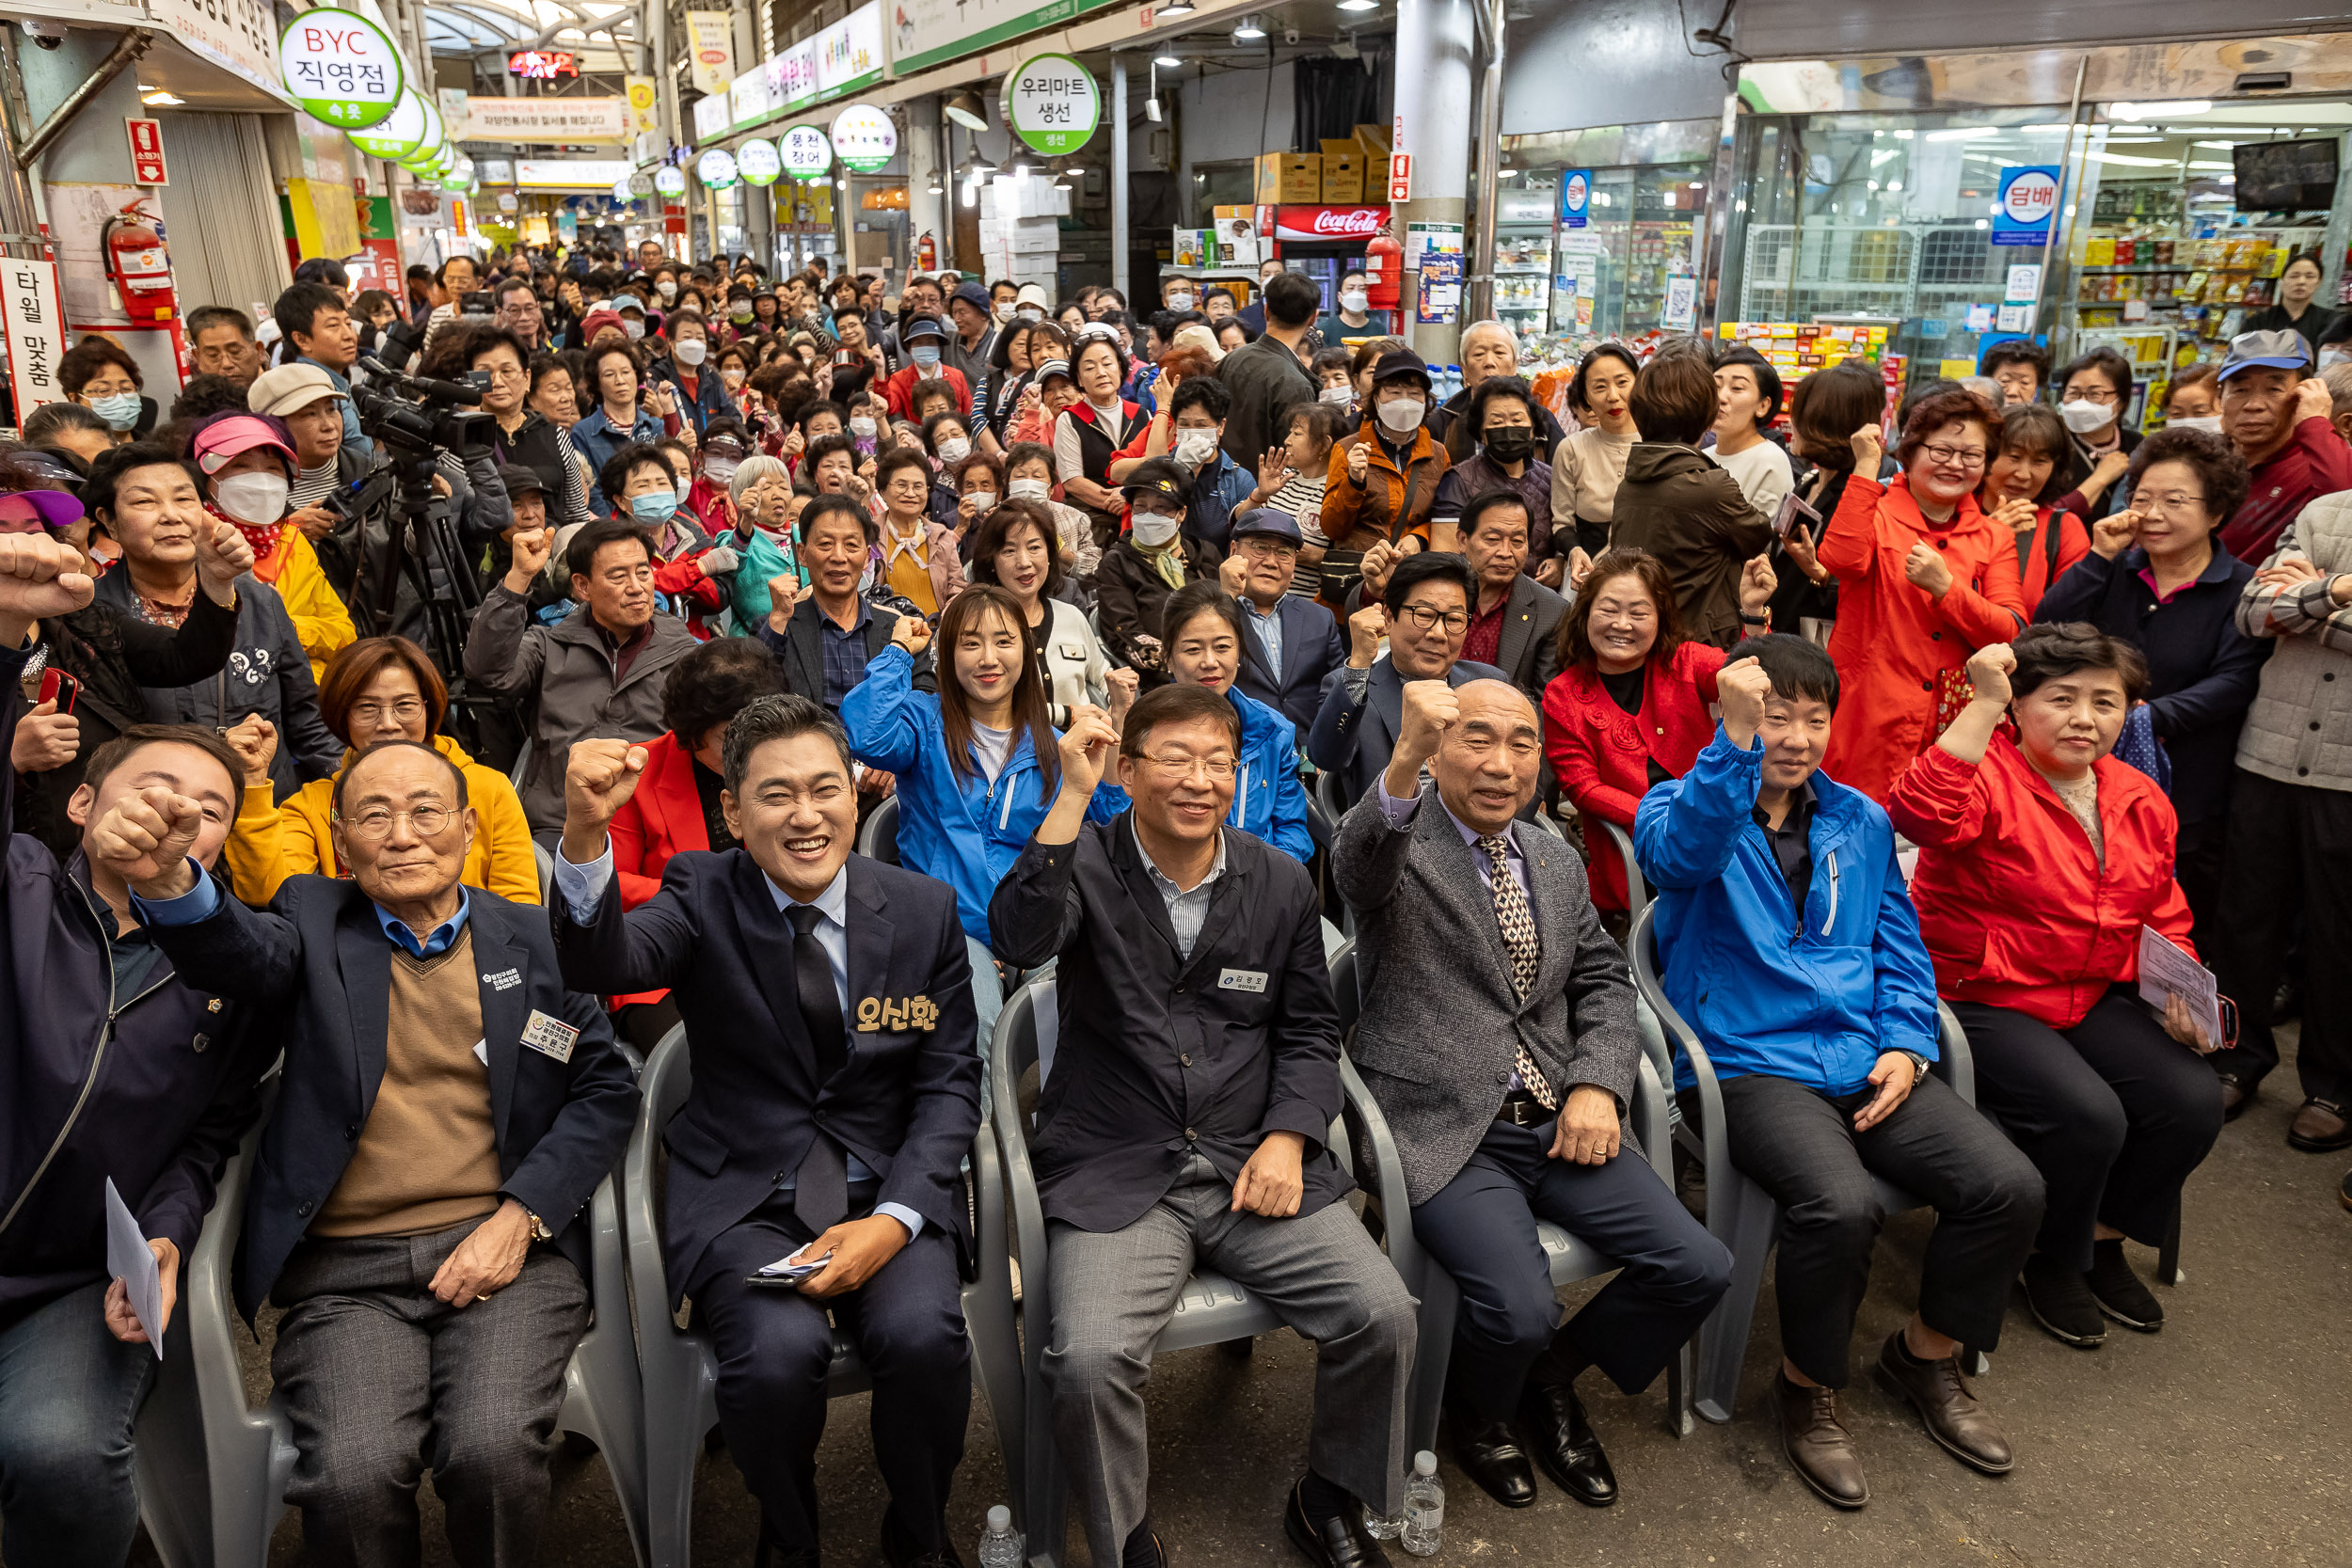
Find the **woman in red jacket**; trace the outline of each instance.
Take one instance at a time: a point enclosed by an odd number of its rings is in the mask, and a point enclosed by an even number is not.
[[[2048,1192],[2043,1222],[2022,1279],[2032,1313],[2058,1338],[2087,1349],[2104,1340],[2102,1315],[2146,1333],[2161,1327],[2162,1309],[2122,1255],[2124,1238],[2159,1245],[2177,1210],[2185,1182],[2217,1139],[2222,1123],[2219,1083],[2201,1058],[2218,1045],[2176,991],[2158,1015],[2137,990],[2144,928],[2194,959],[2189,907],[2173,876],[2176,816],[2156,784],[2108,754],[2148,676],[2137,648],[2081,623],[2039,625],[1978,653],[1966,667],[1976,695],[1940,739],[1896,782],[1886,805],[1896,829],[1922,846],[1912,892],[1943,994],[1967,1034],[1978,1072],[1978,1103],[2042,1172]]]
[[[685,655],[670,671],[663,694],[664,732],[645,745],[645,764],[637,789],[614,815],[609,828],[618,890],[625,908],[635,909],[658,894],[668,861],[681,852],[736,848],[720,805],[723,740],[729,721],[753,700],[784,690],[777,666],[763,645],[747,638],[726,638],[709,641]],[[648,1053],[679,1017],[665,990],[614,996],[615,1026],[624,1037]]]
[[[1689,641],[1679,616],[1672,578],[1658,557],[1630,546],[1607,550],[1593,563],[1558,631],[1561,673],[1547,686],[1543,699],[1545,748],[1562,789],[1584,823],[1593,902],[1602,911],[1620,913],[1628,910],[1628,879],[1599,824],[1613,821],[1629,832],[1641,797],[1657,779],[1684,775],[1715,732],[1716,674],[1728,656],[1708,644]],[[1769,604],[1777,581],[1763,557],[1748,562],[1740,587],[1742,630],[1769,631]]]
[[[1880,483],[1881,429],[1866,425],[1851,436],[1856,467],[1817,546],[1818,562],[1839,581],[1838,612],[1829,649],[1840,676],[1841,692],[1823,768],[1836,780],[1883,801],[1894,781],[1967,703],[1963,669],[1973,649],[2013,637],[2026,621],[2015,545],[2010,532],[1983,515],[1974,496],[1992,453],[1999,420],[1979,397],[1953,388],[1927,396],[1912,410],[1895,451],[1903,472]]]

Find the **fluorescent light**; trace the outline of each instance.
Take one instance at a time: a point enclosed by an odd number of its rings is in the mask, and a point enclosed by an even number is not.
[[[1181,68],[1183,60],[1172,54],[1165,53],[1154,58],[1152,63],[1156,68],[1172,70]]]
[[[1161,18],[1189,15],[1197,9],[1194,0],[1166,0],[1157,7],[1156,15]]]
[[[185,101],[162,88],[151,88],[142,92],[141,101],[144,104],[154,106],[175,106],[183,104]]]
[[[2021,132],[2027,135],[2062,135],[2074,128],[2068,123],[2038,123],[2026,125],[2016,128]]]
[[[1937,142],[1979,139],[1984,137],[2000,135],[2001,130],[1995,127],[1965,127],[1937,130],[1927,133],[1925,139]]]
[[[2175,167],[2176,160],[2169,158],[2158,158],[2126,154],[2097,151],[2090,151],[2085,155],[2093,160],[2122,166],[2150,167]]]
[[[1378,9],[1379,0],[1339,0],[1337,9],[1345,12],[1360,12]]]
[[[2233,150],[2237,144],[2230,141],[2214,141],[2201,140],[2191,143],[2194,148],[2199,149],[2220,150]]]
[[[2197,116],[2210,112],[2214,105],[2209,100],[2184,100],[2145,103],[2116,103],[2107,106],[2110,119],[2135,119]]]
[[[2191,161],[2186,164],[2186,168],[2193,170],[2233,170],[2233,163],[2217,161]]]

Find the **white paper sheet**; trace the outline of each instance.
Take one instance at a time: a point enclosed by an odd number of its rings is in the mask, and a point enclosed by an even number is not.
[[[2216,978],[2207,969],[2151,926],[2143,924],[2138,953],[2138,990],[2142,998],[2161,1011],[2171,994],[2183,995],[2194,1021],[2204,1030],[2208,1042],[2217,1046],[2223,1041]]]
[[[107,1247],[106,1265],[110,1275],[125,1282],[130,1304],[149,1336],[149,1341],[159,1361],[163,1354],[161,1279],[158,1260],[109,1176],[105,1180]]]

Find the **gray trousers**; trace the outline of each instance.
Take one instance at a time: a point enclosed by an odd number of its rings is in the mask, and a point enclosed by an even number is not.
[[[289,1412],[299,1456],[287,1497],[301,1513],[307,1563],[413,1568],[423,1557],[415,1494],[427,1467],[445,1509],[451,1553],[464,1568],[503,1568],[535,1562],[550,1496],[549,1462],[566,1365],[589,1321],[588,1292],[575,1266],[551,1246],[534,1245],[514,1282],[460,1310],[438,1301],[428,1287],[440,1264],[480,1221],[423,1236],[308,1241],[295,1249],[271,1295],[284,1310],[272,1356],[272,1376]]]
[[[1058,1221],[1050,1227],[1050,1279],[1054,1322],[1042,1370],[1051,1390],[1057,1446],[1082,1498],[1089,1546],[1096,1564],[1115,1564],[1148,1508],[1148,1446],[1143,1398],[1154,1341],[1173,1315],[1183,1286],[1197,1264],[1215,1269],[1263,1297],[1283,1321],[1319,1347],[1308,1459],[1310,1467],[1384,1513],[1401,1508],[1406,1450],[1406,1402],[1415,1346],[1415,1301],[1347,1203],[1335,1201],[1307,1218],[1270,1219],[1232,1212],[1232,1186],[1196,1154],[1159,1202],[1124,1230],[1090,1233]]]

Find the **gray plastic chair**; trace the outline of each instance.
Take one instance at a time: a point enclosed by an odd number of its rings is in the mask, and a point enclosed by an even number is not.
[[[1651,895],[1637,861],[1630,837],[1623,828],[1596,815],[1588,819],[1597,823],[1620,862],[1628,891],[1628,908],[1631,914],[1639,915],[1650,902]]]
[[[856,850],[859,854],[894,865],[900,865],[896,838],[900,801],[895,793],[879,803],[866,817],[857,835]]]
[[[630,1283],[640,1337],[649,1560],[654,1568],[685,1568],[690,1561],[694,1466],[706,1434],[718,1424],[715,1363],[708,1339],[691,1328],[678,1328],[669,1306],[656,1177],[662,1130],[684,1103],[691,1087],[691,1058],[683,1024],[669,1030],[650,1057],[641,1082],[644,1100],[623,1167]],[[1025,1513],[1021,1442],[1025,1415],[1001,1184],[992,1126],[985,1108],[971,1157],[978,1211],[979,1279],[962,1287],[961,1298],[971,1341],[973,1376],[996,1425],[1017,1526]],[[828,1399],[866,1391],[872,1384],[852,1339],[836,1330],[827,1388]]]
[[[1708,1230],[1733,1252],[1732,1283],[1697,1335],[1698,1370],[1692,1394],[1696,1414],[1720,1424],[1731,1420],[1754,1311],[1767,1260],[1778,1236],[1781,1211],[1762,1188],[1733,1166],[1722,1131],[1724,1116],[1718,1078],[1704,1046],[1664,996],[1657,965],[1653,904],[1637,915],[1629,944],[1637,990],[1692,1067],[1700,1107],[1700,1127],[1682,1122],[1677,1134],[1683,1148],[1705,1165]],[[1942,1066],[1953,1088],[1970,1106],[1975,1104],[1975,1074],[1967,1041],[1949,1011],[1938,1003]],[[1874,1196],[1883,1212],[1889,1216],[1925,1206],[1917,1197],[1883,1179],[1872,1177]],[[1982,1354],[1970,1353],[1971,1370],[1981,1375],[1990,1365]]]
[[[1337,825],[1345,815],[1352,802],[1347,799],[1340,773],[1331,769],[1322,769],[1317,773],[1315,781],[1315,797],[1337,833]]]
[[[534,838],[532,842],[540,892],[542,908],[552,908],[554,900],[554,881],[555,861],[548,848]]]
[[[183,1305],[189,1342],[184,1348],[167,1340],[167,1370],[176,1347],[193,1371],[203,1442],[191,1469],[184,1446],[151,1454],[142,1439],[139,1465],[142,1497],[175,1476],[209,1494],[207,1555],[165,1559],[167,1564],[210,1562],[214,1568],[264,1568],[296,1456],[289,1418],[275,1396],[260,1410],[249,1407],[234,1336],[238,1322],[230,1282],[261,1123],[228,1166],[189,1265]],[[645,1562],[640,1397],[626,1289],[618,1196],[611,1175],[599,1183],[585,1219],[590,1228],[592,1300],[602,1305],[569,1362],[557,1427],[595,1442],[606,1462],[639,1564]]]

